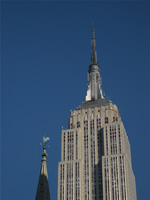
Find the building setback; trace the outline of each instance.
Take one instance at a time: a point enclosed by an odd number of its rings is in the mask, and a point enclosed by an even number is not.
[[[70,112],[69,125],[68,130],[62,130],[61,149],[61,162],[59,162],[58,171],[58,200],[136,200],[136,193],[135,178],[132,170],[130,146],[128,138],[118,109],[116,105],[112,104],[112,102],[105,99],[102,92],[102,88],[100,70],[97,60],[95,48],[95,41],[94,26],[92,29],[92,48],[91,59],[92,63],[89,67],[88,76],[88,88],[85,102],[80,107],[75,110]]]

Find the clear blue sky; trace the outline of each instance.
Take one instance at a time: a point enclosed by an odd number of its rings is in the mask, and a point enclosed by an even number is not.
[[[128,135],[131,146],[132,160],[133,170],[136,178],[137,192],[138,200],[149,200],[150,159],[150,77],[150,2],[120,2],[114,1],[98,2],[63,2],[42,2],[38,1],[26,2],[5,1],[1,3],[1,20],[2,24],[1,29],[2,87],[2,128],[1,141],[2,157],[2,200],[17,200],[21,198],[23,200],[33,200],[35,197],[41,164],[41,157],[42,147],[39,145],[42,140],[43,135],[50,136],[50,148],[47,149],[48,155],[48,160],[47,164],[48,168],[50,191],[52,200],[57,200],[57,170],[60,159],[61,151],[61,127],[67,128],[68,122],[69,112],[79,106],[85,99],[87,87],[87,72],[90,64],[91,44],[91,27],[93,21],[95,26],[97,56],[100,66],[103,84],[103,90],[108,97],[120,110],[121,116]]]

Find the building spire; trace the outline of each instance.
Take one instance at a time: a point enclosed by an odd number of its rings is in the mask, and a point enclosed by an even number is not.
[[[96,100],[99,99],[103,99],[104,97],[102,91],[102,84],[99,65],[97,63],[97,57],[95,49],[95,35],[94,26],[92,23],[92,48],[91,59],[92,63],[89,67],[88,76],[88,88],[86,97],[86,101]]]
[[[47,141],[49,140],[48,136],[47,138],[43,137],[43,151],[41,155],[42,155],[42,161],[41,168],[40,172],[38,185],[37,189],[36,198],[35,200],[50,200],[50,195],[49,188],[48,179],[47,164],[46,165],[47,160],[48,159],[46,159],[48,155],[47,155],[46,151]]]
[[[92,49],[91,58],[92,64],[97,64],[97,57],[95,49],[96,44],[95,41],[95,37],[94,24],[92,24]]]

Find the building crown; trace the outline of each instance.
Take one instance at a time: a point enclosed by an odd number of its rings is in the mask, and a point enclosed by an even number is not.
[[[92,25],[92,41],[91,39],[92,45],[91,60],[92,64],[89,66],[88,77],[88,88],[86,97],[86,101],[94,100],[102,98],[103,100],[104,98],[104,97],[102,93],[102,83],[100,73],[100,69],[98,64],[97,63],[97,57],[95,47],[96,46],[95,37],[94,25]]]

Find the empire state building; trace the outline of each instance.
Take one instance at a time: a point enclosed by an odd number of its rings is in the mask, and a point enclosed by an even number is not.
[[[58,200],[136,200],[136,193],[135,178],[132,169],[130,146],[130,144],[117,106],[110,101],[106,100],[103,95],[100,71],[99,65],[97,63],[97,58],[95,48],[95,39],[94,26],[92,32],[92,43],[91,64],[88,71],[88,87],[85,102],[81,104],[81,106],[75,110],[70,112],[69,125],[68,130],[62,130],[61,149],[61,162],[59,162],[58,171]]]

